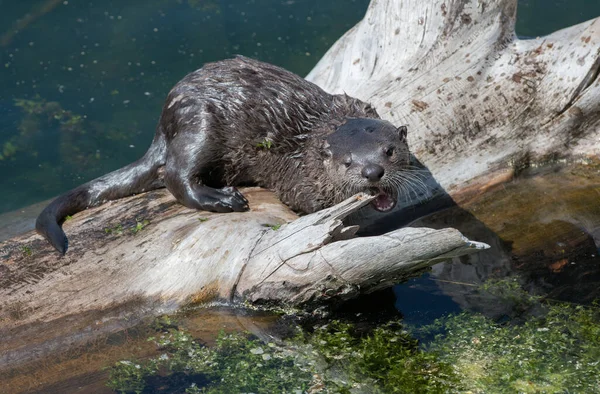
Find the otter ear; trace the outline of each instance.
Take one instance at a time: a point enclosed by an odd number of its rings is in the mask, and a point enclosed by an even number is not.
[[[396,130],[401,140],[405,140],[407,136],[407,127],[405,125],[398,127]]]

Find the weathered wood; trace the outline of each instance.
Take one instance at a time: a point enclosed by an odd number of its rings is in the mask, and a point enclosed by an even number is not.
[[[0,323],[13,320],[21,324],[42,319],[46,320],[88,310],[99,310],[135,299],[162,299],[166,305],[215,300],[258,299],[256,287],[264,282],[279,285],[287,280],[282,268],[309,267],[310,275],[303,274],[304,285],[312,285],[315,277],[344,273],[348,276],[339,279],[368,291],[381,280],[388,280],[391,276],[406,275],[458,251],[467,253],[483,246],[469,241],[453,230],[405,229],[379,237],[353,239],[356,227],[345,227],[341,220],[371,200],[370,196],[353,197],[334,207],[298,219],[269,192],[258,188],[245,189],[252,206],[252,212],[222,215],[191,210],[181,206],[164,190],[125,199],[85,211],[66,223],[65,228],[72,236],[70,253],[60,258],[40,236],[32,233],[0,243],[2,277],[0,283]],[[271,294],[268,300],[298,305],[307,299]],[[150,222],[136,232],[136,226],[146,220]],[[370,282],[365,275],[375,278],[375,283]],[[338,261],[332,266],[331,259]]]
[[[350,199],[332,208],[299,219],[283,227],[279,231],[266,233],[251,255],[236,287],[236,295],[255,303],[288,303],[294,305],[318,305],[333,300],[338,302],[399,283],[438,262],[487,248],[486,244],[469,241],[455,229],[434,230],[426,228],[403,228],[388,233],[383,236],[353,238],[358,226],[345,227],[341,220],[357,209],[357,201]],[[373,198],[364,196],[359,203],[363,205]]]
[[[60,258],[41,237],[32,233],[0,243],[0,338],[0,367],[21,362],[45,352],[135,324],[145,317],[172,311],[186,304],[241,300],[313,308],[327,302],[341,301],[411,276],[438,261],[477,251],[487,245],[469,241],[456,230],[401,229],[381,237],[353,238],[357,227],[347,227],[341,222],[345,217],[370,202],[373,197],[360,195],[347,200],[332,208],[299,218],[267,191],[257,188],[243,190],[250,202],[251,212],[216,214],[188,209],[178,204],[168,192],[163,190],[132,197],[84,211],[65,223],[64,228],[71,236],[71,248],[66,256]]]
[[[598,155],[600,144],[600,80],[600,19],[595,19],[537,39],[523,40],[516,37],[514,30],[518,0],[373,0],[362,21],[343,36],[325,55],[307,78],[333,93],[346,93],[374,104],[380,115],[396,124],[407,124],[409,143],[414,154],[431,172],[442,188],[456,199],[467,197],[492,185],[508,180],[523,167],[556,160]]]

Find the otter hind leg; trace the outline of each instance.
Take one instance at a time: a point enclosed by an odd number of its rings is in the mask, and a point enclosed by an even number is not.
[[[190,132],[180,132],[170,145],[165,167],[165,183],[168,189],[182,205],[190,208],[215,212],[241,212],[249,210],[248,201],[234,186],[227,186],[219,189],[210,187],[202,184],[201,174],[209,172],[207,167],[214,166],[210,159],[212,155],[204,133]]]

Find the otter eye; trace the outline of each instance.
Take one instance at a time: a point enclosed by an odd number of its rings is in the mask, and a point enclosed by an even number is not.
[[[385,150],[385,154],[389,157],[393,156],[393,155],[395,152],[395,147],[389,147]]]
[[[344,157],[343,161],[342,161],[345,166],[345,167],[349,168],[352,163],[352,157],[348,155]]]

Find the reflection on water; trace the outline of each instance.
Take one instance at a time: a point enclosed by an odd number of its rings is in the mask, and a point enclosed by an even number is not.
[[[146,340],[151,336],[171,327],[171,321],[176,322],[176,326],[189,332],[202,343],[211,346],[220,332],[248,332],[261,339],[267,339],[272,335],[281,335],[287,328],[276,321],[277,317],[271,314],[257,313],[234,309],[216,307],[212,309],[199,309],[189,316],[178,316],[168,320],[164,319],[151,324],[124,330],[108,336],[99,338],[93,342],[79,348],[71,349],[64,354],[29,364],[13,371],[0,371],[0,392],[6,393],[31,392],[56,393],[112,393],[105,385],[108,374],[105,368],[121,360],[133,357],[144,359],[160,355],[155,344]]]
[[[452,298],[453,303],[463,309],[480,312],[491,317],[514,317],[522,312],[512,303],[499,300],[488,293],[480,291],[479,286],[488,280],[514,277],[530,294],[543,295],[548,299],[578,303],[589,303],[600,298],[600,168],[590,165],[579,165],[565,168],[548,168],[537,174],[524,174],[519,178],[482,197],[458,207],[453,207],[418,220],[410,225],[436,228],[455,227],[468,237],[491,245],[490,249],[474,255],[461,257],[452,262],[436,265],[428,278],[419,278],[408,284],[418,290],[426,292],[424,298],[431,297],[432,287]],[[416,308],[404,303],[413,303],[413,299],[403,301],[400,297],[398,301],[400,310]],[[426,323],[430,321],[417,313],[413,316],[416,323]],[[445,311],[433,307],[428,313],[439,314]],[[404,288],[396,292],[407,292]]]
[[[176,81],[205,62],[225,58],[237,53],[277,64],[305,75],[332,43],[362,17],[369,0],[322,1],[318,0],[229,0],[66,1],[48,0],[9,2],[0,0],[0,183],[0,214],[47,199],[83,182],[121,166],[141,156],[150,142],[165,95]],[[527,291],[558,300],[585,304],[599,297],[600,273],[600,174],[594,166],[577,166],[544,173],[525,175],[482,198],[437,212],[412,223],[436,228],[456,227],[470,238],[490,244],[491,250],[434,267],[430,274],[395,287],[395,305],[409,323],[426,324],[440,316],[463,309],[481,312],[492,317],[525,317],[530,312],[478,289],[488,279],[515,278]],[[143,358],[155,350],[142,340],[149,331],[135,332],[126,330],[58,361],[0,375],[0,381],[13,392],[45,388],[43,392],[105,392],[103,366],[134,353]],[[521,0],[517,30],[523,36],[538,36],[600,15],[600,3],[583,0]],[[236,313],[204,312],[187,320],[187,329],[209,342],[220,328],[254,331],[259,337],[273,320],[267,315],[247,319]],[[36,215],[35,209],[0,217],[0,238]],[[364,313],[371,309],[370,301],[353,304],[348,314]],[[389,292],[382,295],[385,305],[393,305]]]

